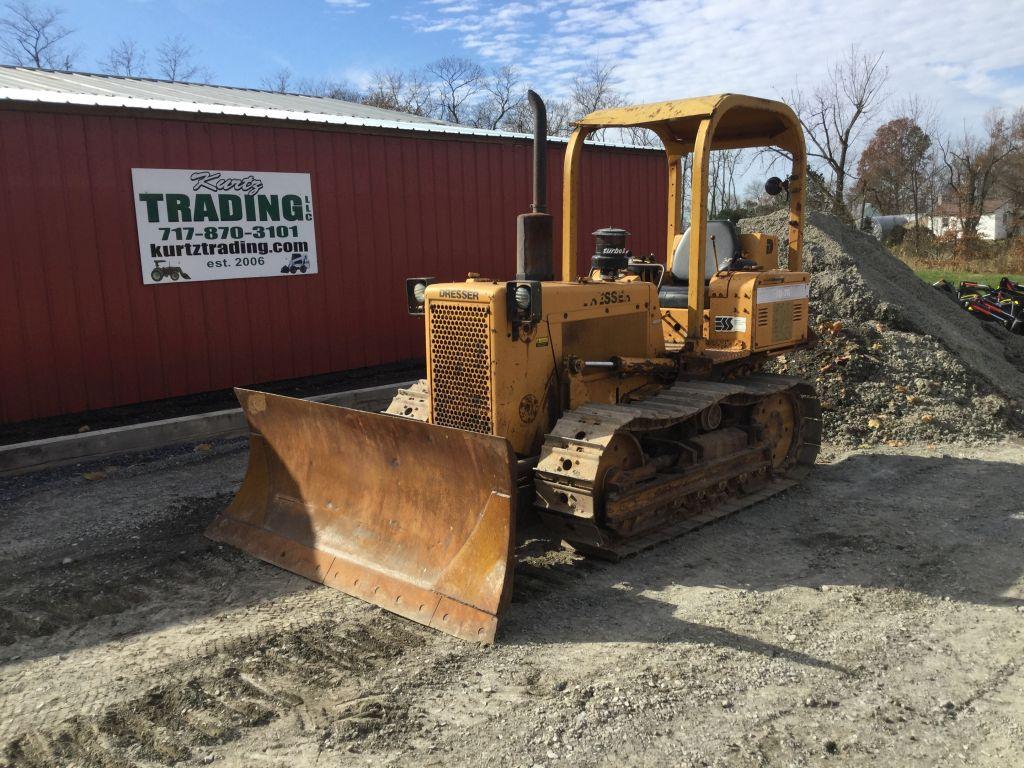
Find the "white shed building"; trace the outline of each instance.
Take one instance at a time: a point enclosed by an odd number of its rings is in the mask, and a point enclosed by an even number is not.
[[[977,228],[977,234],[981,239],[992,240],[1003,240],[1011,235],[1016,219],[1016,213],[1009,201],[1000,199],[986,201]],[[958,207],[955,203],[945,202],[936,206],[929,220],[929,228],[936,236],[953,232],[960,233],[963,229],[963,221]]]

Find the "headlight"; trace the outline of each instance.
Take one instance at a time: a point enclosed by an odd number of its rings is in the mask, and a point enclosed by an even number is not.
[[[511,281],[506,284],[505,300],[508,319],[513,326],[524,324],[533,324],[541,321],[542,309],[542,283],[538,281]]]
[[[435,282],[435,277],[411,277],[405,279],[405,289],[409,314],[415,316],[423,316],[425,312],[425,297],[427,287]]]

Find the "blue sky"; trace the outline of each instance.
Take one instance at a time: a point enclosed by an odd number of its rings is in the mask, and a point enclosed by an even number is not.
[[[125,36],[153,49],[165,37],[181,34],[198,48],[202,62],[214,72],[214,83],[258,87],[262,78],[285,65],[301,77],[346,79],[359,86],[376,69],[419,65],[446,54],[468,55],[490,64],[514,62],[543,95],[562,96],[580,62],[593,55],[618,64],[619,89],[635,102],[734,90],[768,97],[783,94],[797,82],[810,85],[822,77],[828,61],[855,42],[868,49],[885,51],[894,99],[914,93],[931,102],[947,127],[976,122],[989,107],[1013,108],[1024,103],[1024,0],[899,0],[864,0],[840,3],[817,0],[733,0],[724,3],[695,0],[401,0],[289,0],[47,0],[63,6],[82,51],[78,68],[96,70],[105,50]]]

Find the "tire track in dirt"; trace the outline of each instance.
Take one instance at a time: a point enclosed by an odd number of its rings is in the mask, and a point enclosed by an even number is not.
[[[172,628],[120,642],[106,642],[70,655],[45,658],[34,664],[11,665],[0,680],[0,715],[7,726],[0,725],[0,737],[6,738],[84,712],[94,718],[118,703],[130,699],[140,680],[173,673],[177,666],[204,660],[231,647],[237,647],[338,617],[387,615],[339,593],[318,586],[228,550],[204,553],[201,563],[189,562],[190,567],[202,566],[199,574],[187,568],[160,571],[163,592],[147,596],[154,601],[171,601],[176,590],[174,578],[188,576],[187,582],[205,582],[228,567],[242,569],[241,577],[259,578],[283,591],[281,581],[299,592],[193,622],[187,629]],[[513,607],[532,615],[553,594],[559,600],[590,600],[595,579],[612,582],[634,569],[620,564],[587,559],[559,548],[556,542],[536,537],[520,548]],[[72,680],[58,698],[44,699],[34,694],[50,674]],[[217,594],[209,595],[207,582],[200,585],[206,599],[219,600]],[[110,685],[110,675],[116,670],[119,685]],[[139,610],[139,604],[130,601],[128,611]],[[689,542],[700,550],[699,537]],[[272,590],[254,589],[254,594]],[[220,502],[210,499],[207,507]]]
[[[190,758],[197,748],[226,744],[239,738],[245,729],[260,727],[329,693],[333,697],[348,697],[327,733],[337,741],[366,738],[404,717],[400,703],[382,691],[372,691],[377,670],[425,642],[420,634],[409,630],[404,623],[382,614],[368,621],[354,623],[323,619],[300,627],[253,634],[231,642],[217,642],[217,649],[199,664],[180,659],[156,678],[160,680],[142,693],[84,714],[75,714],[56,725],[23,728],[3,745],[3,760],[12,768],[32,768],[71,764],[93,768],[125,768],[149,761],[172,763]]]
[[[21,565],[25,573],[16,573],[14,566],[6,570],[7,588],[0,590],[0,649],[24,638],[42,638],[93,619],[137,609],[148,603],[167,599],[169,586],[189,583],[189,577],[205,573],[204,580],[209,581],[229,574],[232,558],[210,558],[218,546],[201,535],[211,516],[230,501],[227,493],[208,498],[188,499],[170,507],[157,519],[126,535],[111,534],[86,540],[75,556]]]
[[[159,570],[163,591],[145,594],[150,602],[124,601],[128,613],[151,607],[161,600],[171,602],[181,586],[165,580],[187,575],[190,587],[199,575],[201,581],[230,566],[265,583],[288,584],[295,592],[182,625],[126,638],[109,637],[94,645],[60,653],[62,636],[75,631],[64,626],[51,636],[34,636],[6,648],[28,655],[0,669],[0,738],[11,743],[32,732],[31,743],[51,724],[84,715],[90,723],[112,708],[126,706],[146,680],[176,674],[176,669],[207,663],[211,657],[226,653],[230,656],[261,643],[275,643],[277,638],[305,633],[310,626],[326,626],[332,622],[391,622],[402,636],[404,627],[436,639],[435,635],[334,590],[327,589],[226,549],[206,555],[202,571],[175,568]],[[517,605],[541,599],[549,593],[585,586],[586,572],[607,568],[611,564],[582,561],[569,553],[553,550],[524,563],[516,570],[521,588],[517,593]],[[346,661],[329,662],[327,668],[359,665],[355,655],[351,653]],[[59,676],[65,683],[59,693],[50,691],[48,680]],[[71,601],[54,609],[54,613],[71,614],[75,610]],[[79,618],[81,624],[103,616],[90,616],[86,610]],[[88,590],[75,591],[67,596],[88,595]],[[208,599],[217,600],[217,594],[205,595]],[[551,543],[537,545],[542,551]]]
[[[64,593],[60,601],[45,604],[47,619],[6,648],[36,657],[7,664],[0,675],[0,739],[6,764],[21,767],[72,763],[87,766],[128,766],[137,760],[164,762],[182,759],[196,749],[237,739],[243,730],[264,726],[286,712],[303,712],[310,691],[339,686],[353,694],[353,702],[342,706],[341,724],[331,729],[335,739],[363,737],[402,716],[393,696],[355,692],[384,662],[428,641],[447,651],[453,664],[461,654],[450,654],[453,643],[340,593],[326,589],[217,545],[212,552],[202,539],[192,552],[156,563],[140,554],[137,571],[126,580],[131,597],[115,589],[101,610],[89,610],[101,578]],[[124,610],[127,614],[157,608],[201,581],[200,590],[229,568],[243,571],[235,576],[288,585],[297,592],[179,625],[127,638],[108,637],[94,645],[59,654],[61,637]],[[531,544],[516,574],[520,582],[517,604],[540,600],[549,593],[585,585],[586,573],[612,565],[585,561],[542,540]],[[58,619],[75,615],[79,598],[85,603],[72,626],[58,626]],[[23,615],[32,616],[34,597],[14,604]],[[172,535],[185,541],[197,531],[173,530]],[[50,690],[49,681],[59,677],[64,683],[58,693]],[[223,500],[205,499],[199,506],[205,510]],[[83,576],[96,562],[82,561]],[[159,537],[148,542],[158,544],[154,557],[160,559]],[[152,680],[166,681],[148,688]]]

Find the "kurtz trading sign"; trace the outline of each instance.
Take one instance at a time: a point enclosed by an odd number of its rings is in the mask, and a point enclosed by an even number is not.
[[[245,171],[160,169],[132,169],[143,283],[148,284],[309,274],[317,272],[316,250],[310,174]]]

